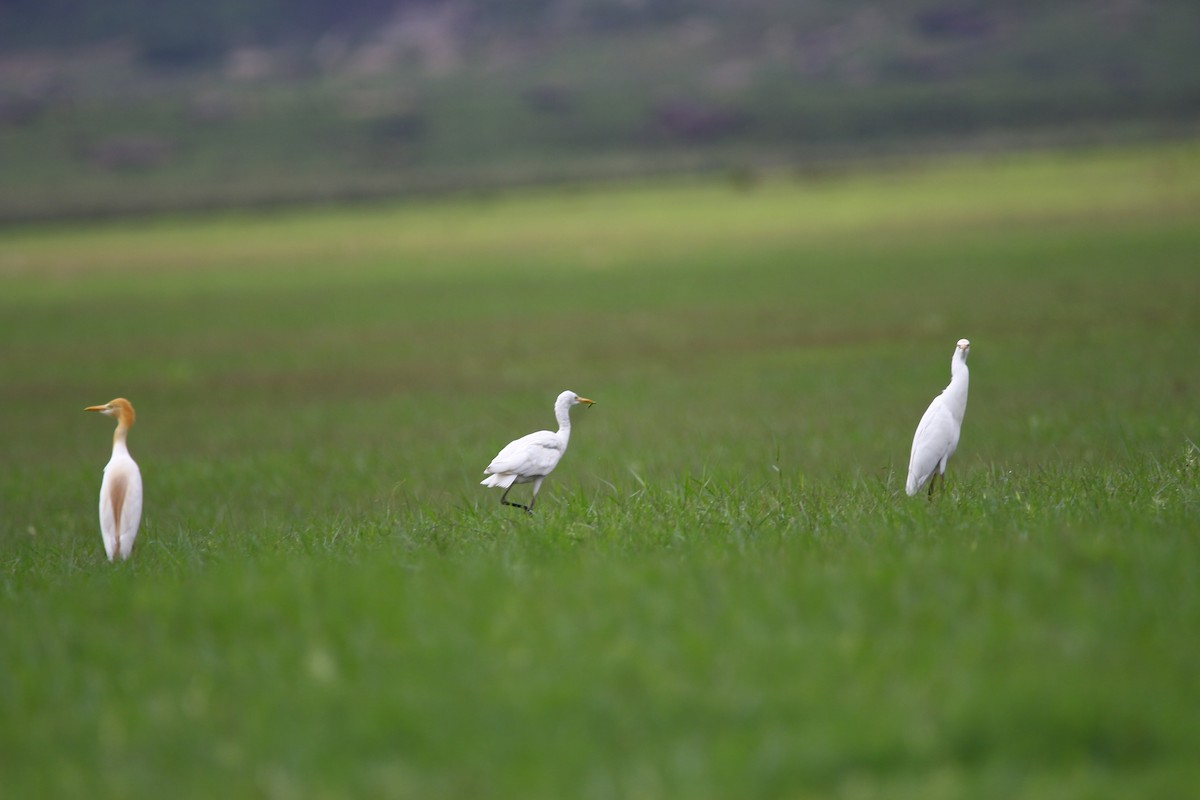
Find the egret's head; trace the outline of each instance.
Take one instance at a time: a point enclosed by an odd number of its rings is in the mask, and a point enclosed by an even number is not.
[[[118,421],[128,427],[134,423],[136,415],[133,407],[129,401],[124,398],[117,398],[103,405],[87,407],[84,411],[89,411],[98,412],[105,415],[117,417]]]
[[[563,405],[570,406],[578,404],[584,404],[588,406],[595,404],[593,400],[579,396],[573,391],[568,390],[561,393],[557,400],[556,405]]]
[[[962,357],[965,362],[970,351],[970,342],[966,339],[960,339],[956,345],[957,350],[962,352]]]

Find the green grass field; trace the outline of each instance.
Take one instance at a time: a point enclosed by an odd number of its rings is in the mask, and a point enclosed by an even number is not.
[[[5,797],[1011,798],[1183,797],[1200,782],[1200,356],[1200,147],[1184,146],[920,164],[882,174],[772,179],[749,187],[700,182],[522,194],[365,209],[0,230],[0,779]],[[95,506],[112,424],[81,409],[121,394],[140,412],[129,443],[145,477],[145,517],[133,560],[105,562]],[[946,493],[932,503],[902,493],[910,439],[924,406],[946,384],[955,340],[972,339],[970,406]],[[488,461],[511,438],[552,424],[552,398],[567,387],[598,401],[576,412],[571,448],[528,517],[477,484]]]

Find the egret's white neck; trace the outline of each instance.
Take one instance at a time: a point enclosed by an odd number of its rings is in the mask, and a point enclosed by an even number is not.
[[[569,436],[571,426],[570,413],[570,402],[556,403],[555,412],[556,419],[559,425],[559,433],[565,436]]]
[[[952,358],[951,368],[952,380],[957,379],[961,377],[964,382],[968,377],[968,370],[966,356],[963,350],[957,348]]]
[[[129,426],[121,422],[117,427],[114,433],[113,442],[113,454],[121,453],[128,454],[127,437]]]
[[[952,414],[959,420],[963,418],[967,401],[969,381],[969,372],[966,361],[966,356],[962,350],[956,350],[952,359],[951,368],[951,381],[943,393]]]

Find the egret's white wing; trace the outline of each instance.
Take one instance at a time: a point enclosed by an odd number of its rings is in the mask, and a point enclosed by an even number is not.
[[[484,471],[489,474],[507,473],[522,476],[544,476],[553,470],[563,454],[563,443],[557,435],[549,431],[539,431],[525,436],[510,443],[502,449]]]
[[[928,481],[942,460],[951,454],[957,442],[956,437],[957,430],[952,416],[939,394],[932,402],[922,417],[915,433],[910,458],[909,470],[906,485],[906,494],[913,495]]]
[[[104,471],[100,492],[99,505],[99,519],[106,555],[110,561],[117,555],[114,551],[117,540],[117,528],[114,517],[113,490],[114,477],[115,473],[106,467]]]
[[[143,501],[143,487],[139,469],[132,459],[129,463],[131,468],[129,473],[121,519],[120,554],[122,558],[127,558],[131,555],[133,546],[139,530]]]

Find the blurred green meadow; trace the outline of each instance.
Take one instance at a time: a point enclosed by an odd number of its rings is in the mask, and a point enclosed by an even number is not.
[[[926,161],[875,172],[776,175],[760,181],[693,180],[464,196],[417,204],[2,228],[0,233],[0,778],[5,796],[184,797],[1181,797],[1200,783],[1200,370],[1200,146],[1178,146]],[[129,445],[145,476],[145,515],[133,559],[107,564],[95,521],[100,472],[109,455],[111,424],[81,409],[125,395],[139,410]],[[572,446],[528,517],[477,484],[488,461],[510,438],[553,425],[552,399],[567,387],[598,401],[574,412]],[[954,341],[971,338],[972,390],[946,492],[931,503],[902,493],[910,440],[923,408],[947,382]]]
[[[0,4],[0,222],[109,217],[162,211],[280,206],[639,176],[758,171],[790,164],[833,163],[918,153],[1008,151],[1053,145],[1192,140],[1200,133],[1200,6],[1190,0],[1064,0],[1053,3],[963,3],[950,0],[751,0],[733,5],[723,0],[328,0],[197,3],[191,0],[15,1]]]

